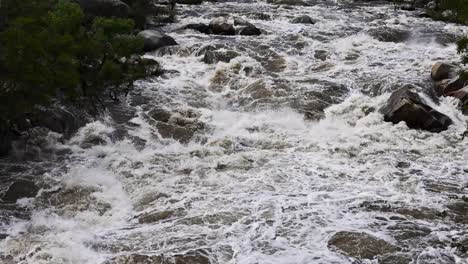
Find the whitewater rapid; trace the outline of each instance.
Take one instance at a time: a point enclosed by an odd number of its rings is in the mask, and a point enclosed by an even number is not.
[[[159,61],[167,72],[164,76],[140,82],[128,100],[135,112],[134,117],[122,126],[106,118],[87,124],[66,144],[56,143],[55,148],[71,150],[63,165],[46,171],[41,178],[44,187],[35,199],[21,199],[18,204],[33,211],[30,220],[14,219],[0,229],[10,237],[0,241],[0,255],[9,256],[6,263],[37,264],[48,263],[101,264],[117,256],[135,254],[168,256],[196,251],[202,252],[214,263],[268,264],[331,263],[351,263],[350,259],[330,250],[326,243],[337,231],[363,231],[391,242],[395,241],[392,229],[378,219],[399,215],[431,230],[430,237],[439,239],[440,243],[432,243],[430,238],[422,238],[419,243],[407,245],[407,251],[415,254],[450,255],[458,263],[468,263],[449,243],[455,238],[467,235],[466,225],[443,219],[414,218],[401,212],[368,209],[365,204],[389,204],[396,208],[444,211],[451,196],[467,196],[468,168],[467,140],[461,137],[468,120],[457,108],[455,98],[444,98],[431,106],[453,119],[454,123],[446,132],[433,133],[408,129],[404,123],[395,125],[385,122],[378,111],[394,89],[410,84],[422,90],[431,88],[429,73],[432,65],[438,61],[458,62],[456,47],[447,40],[468,33],[467,27],[433,21],[405,11],[394,12],[392,5],[356,6],[346,3],[280,7],[262,2],[239,2],[205,3],[198,6],[179,6],[178,22],[162,28],[181,45],[170,52],[156,52],[145,55]],[[192,114],[205,127],[187,144],[161,137],[146,115],[152,108]],[[213,18],[225,15],[243,17],[265,32],[260,36],[212,36],[180,28],[189,23],[208,23]],[[237,52],[239,56],[226,63],[205,64],[197,54],[207,45]],[[411,32],[407,39],[395,42],[382,41],[371,35],[372,29],[388,28]],[[293,24],[289,20],[300,15],[308,15],[318,21],[315,25]],[[107,144],[83,148],[81,143],[92,136],[101,137]],[[122,127],[129,132],[126,138],[117,140],[112,136]],[[318,120],[303,119],[305,113],[321,116]],[[144,221],[142,217],[153,214],[154,218]]]

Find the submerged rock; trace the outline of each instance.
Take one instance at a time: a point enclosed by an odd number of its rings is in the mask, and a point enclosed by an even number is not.
[[[452,124],[452,120],[445,115],[428,106],[418,94],[409,90],[410,89],[406,87],[398,90],[391,95],[386,105],[380,110],[384,115],[384,120],[388,122],[397,123],[404,121],[409,128],[426,130],[432,132],[439,132],[447,129]]]
[[[17,179],[16,181],[9,186],[6,192],[2,198],[4,202],[16,203],[17,200],[23,198],[28,198],[35,197],[39,190],[39,189],[33,181],[26,179]]]
[[[391,253],[395,253],[401,250],[400,248],[382,239],[373,236],[366,233],[358,232],[351,232],[343,231],[335,234],[328,242],[328,246],[331,250],[339,252],[351,257],[358,259],[373,259],[379,256],[385,255]]]
[[[291,23],[298,24],[314,24],[317,22],[310,17],[306,15],[304,15],[302,16],[297,17],[292,20],[291,19]]]
[[[152,255],[134,254],[118,256],[104,263],[107,264],[210,264],[211,262],[208,257],[200,252],[193,251],[185,254],[180,254],[172,256]]]
[[[228,63],[229,62],[233,59],[239,56],[240,56],[240,54],[234,51],[229,50],[225,51],[213,51],[207,50],[209,51],[206,51],[204,56],[203,61],[204,62],[208,64],[213,64],[219,62],[219,61]]]
[[[381,28],[376,28],[369,30],[369,35],[378,40],[384,42],[396,42],[394,43],[402,42],[408,40],[410,36],[410,32],[393,28],[387,27],[379,27]]]
[[[143,51],[148,52],[156,50],[156,49],[168,46],[178,45],[178,43],[171,37],[159,31],[155,30],[145,30],[138,33],[138,36],[142,37],[144,40],[144,46]]]

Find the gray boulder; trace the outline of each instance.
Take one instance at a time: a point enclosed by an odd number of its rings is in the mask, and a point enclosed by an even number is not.
[[[382,42],[393,42],[397,43],[402,42],[408,40],[411,34],[409,31],[402,30],[394,28],[386,27],[381,27],[377,28],[371,29],[368,32],[370,36]]]
[[[436,83],[435,86],[435,90],[438,96],[445,96],[458,90],[462,89],[467,83],[467,81],[460,77],[455,77],[457,78],[450,79],[446,79]]]
[[[119,0],[76,0],[80,5],[84,11],[88,16],[93,16],[111,17],[126,18],[129,16],[130,10],[129,6],[123,2]]]
[[[142,37],[144,40],[144,46],[143,51],[148,52],[153,51],[160,48],[168,46],[178,45],[178,43],[171,37],[159,31],[155,30],[145,30],[138,33],[138,36]]]
[[[212,64],[216,63],[220,61],[228,63],[229,62],[233,59],[239,56],[240,56],[240,54],[234,51],[229,50],[227,51],[206,51],[205,55],[204,56],[203,61],[208,64]]]
[[[454,72],[456,67],[453,65],[441,62],[437,62],[432,68],[431,73],[431,78],[435,81],[440,81],[444,79],[454,78]]]
[[[432,132],[439,132],[447,129],[452,124],[452,120],[445,115],[428,106],[418,94],[409,90],[409,88],[405,87],[394,92],[390,97],[386,105],[380,110],[384,116],[384,120],[388,122],[397,123],[404,121],[409,128],[426,130]]]

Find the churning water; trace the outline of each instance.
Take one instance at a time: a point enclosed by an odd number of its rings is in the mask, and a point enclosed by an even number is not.
[[[394,10],[390,5],[356,5],[346,2],[333,3],[324,1],[312,6],[278,6],[259,1],[238,1],[179,7],[178,22],[164,28],[181,46],[146,55],[159,61],[168,72],[162,77],[140,82],[128,101],[132,119],[119,125],[105,118],[89,124],[66,144],[55,143],[56,149],[71,149],[71,154],[54,169],[47,170],[41,179],[43,188],[36,199],[20,199],[18,206],[32,211],[29,221],[13,217],[1,229],[10,236],[0,242],[0,254],[7,256],[5,263],[57,263],[100,264],[118,256],[136,254],[169,256],[201,251],[213,263],[267,264],[272,263],[352,263],[347,258],[330,250],[326,242],[338,231],[365,232],[399,245],[417,260],[418,256],[433,256],[431,263],[468,263],[452,242],[468,235],[467,221],[449,217],[449,205],[467,195],[468,169],[467,139],[460,137],[468,120],[456,107],[456,99],[444,98],[431,106],[454,119],[454,124],[446,131],[438,134],[408,129],[404,123],[395,125],[384,122],[379,110],[394,89],[410,84],[423,91],[430,89],[430,67],[437,61],[458,61],[453,39],[468,32],[468,28],[417,17],[415,13]],[[218,16],[242,17],[265,31],[262,36],[215,36],[182,29],[188,23],[206,23]],[[197,127],[194,137],[185,144],[161,136],[147,112],[155,108],[162,108],[172,113],[178,123]],[[236,54],[229,62],[203,63],[208,44],[221,52]],[[390,219],[405,219],[408,223],[428,231],[419,236],[403,236],[409,232]],[[292,24],[290,20],[301,15],[308,15],[317,21],[314,25]],[[102,144],[82,147],[91,138],[100,138]],[[117,140],[112,135],[124,129],[128,136]]]

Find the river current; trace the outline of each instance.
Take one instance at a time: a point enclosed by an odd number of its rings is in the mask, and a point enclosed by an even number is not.
[[[455,121],[446,132],[434,133],[409,129],[403,124],[386,123],[378,110],[384,105],[391,92],[405,85],[412,85],[429,99],[431,65],[438,61],[458,62],[454,38],[468,33],[468,28],[418,17],[416,12],[396,11],[388,4],[356,4],[346,1],[322,1],[310,6],[279,6],[260,1],[222,2],[192,6],[178,5],[178,22],[162,27],[181,45],[145,55],[159,61],[167,72],[163,76],[139,82],[127,101],[132,117],[119,125],[107,118],[87,124],[67,143],[54,143],[54,148],[68,151],[67,158],[46,170],[40,177],[42,189],[36,198],[19,200],[17,205],[30,211],[30,219],[12,217],[0,229],[9,237],[0,241],[0,255],[5,255],[5,263],[38,264],[47,263],[100,264],[120,256],[135,254],[171,256],[199,251],[213,263],[265,264],[354,263],[350,259],[330,249],[327,241],[338,231],[364,232],[398,245],[413,258],[414,263],[468,263],[468,259],[452,243],[468,236],[467,221],[450,217],[450,205],[468,194],[468,140],[461,137],[468,120],[457,108],[455,98],[442,98],[430,105]],[[215,36],[181,28],[188,23],[207,23],[218,16],[242,17],[264,31],[261,36]],[[197,125],[195,136],[184,142],[162,137],[147,114],[155,108],[163,109],[173,114],[179,123]],[[202,59],[208,49],[236,54],[230,61],[207,64]],[[400,219],[425,231],[423,235],[400,238],[410,231],[398,224]],[[305,14],[316,20],[315,24],[292,24],[291,19]],[[92,137],[100,137],[101,144],[84,147],[82,143]],[[113,135],[124,129],[128,135],[117,139]]]

